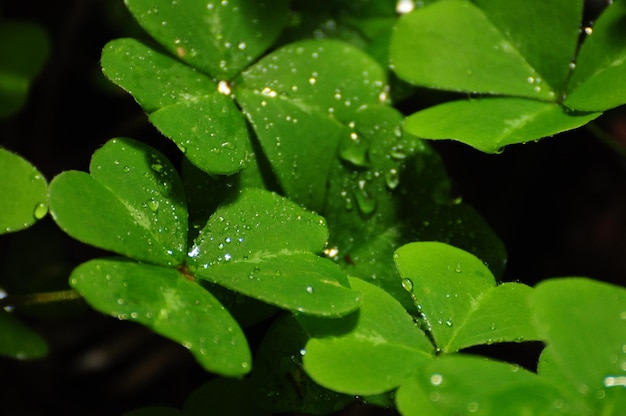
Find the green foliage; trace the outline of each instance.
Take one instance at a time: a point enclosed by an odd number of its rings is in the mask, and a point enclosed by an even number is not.
[[[1,20],[0,25],[0,119],[13,115],[24,106],[32,81],[41,70],[49,54],[50,45],[46,33],[38,26],[28,22]]]
[[[562,0],[548,2],[516,0],[508,2],[455,0],[441,1],[408,14],[398,21],[391,44],[391,59],[398,76],[415,85],[462,92],[483,97],[446,103],[416,113],[407,118],[406,130],[418,136],[433,139],[455,139],[488,153],[499,152],[505,145],[536,140],[584,125],[605,111],[626,103],[623,76],[625,70],[623,32],[620,28],[626,12],[622,1],[608,8],[592,28],[585,29],[590,33],[577,54],[577,48],[583,1]]]
[[[318,3],[292,0],[163,1],[127,0],[125,5],[152,40],[115,39],[105,45],[101,60],[104,76],[134,97],[158,131],[177,145],[180,154],[171,155],[131,138],[112,138],[93,154],[88,172],[65,171],[48,183],[29,163],[0,148],[0,189],[7,197],[0,205],[0,229],[9,232],[27,227],[48,213],[65,234],[113,255],[84,262],[73,269],[68,282],[92,308],[117,318],[136,322],[187,347],[204,369],[219,376],[193,392],[181,410],[163,407],[139,409],[127,415],[268,414],[290,412],[331,415],[361,396],[368,402],[396,408],[402,415],[497,414],[618,414],[626,408],[625,289],[583,278],[548,279],[534,288],[521,283],[499,283],[507,261],[504,245],[484,219],[456,195],[441,158],[425,139],[455,138],[487,153],[582,126],[609,109],[626,103],[624,77],[623,0],[607,8],[577,51],[583,0],[530,1],[462,0],[433,1],[402,16],[396,15],[396,1],[346,0]],[[536,373],[505,362],[466,353],[469,347],[538,340],[546,343]],[[40,339],[3,311],[0,326],[10,334],[0,345],[0,354],[29,358],[42,356],[47,348]],[[406,117],[391,105],[413,92],[409,85],[471,94],[472,98],[443,103]],[[260,343],[248,343],[248,325],[266,321],[267,329]]]

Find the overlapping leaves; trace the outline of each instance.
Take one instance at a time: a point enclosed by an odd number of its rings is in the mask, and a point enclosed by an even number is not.
[[[596,23],[576,56],[583,2],[564,0],[545,2],[539,0],[502,2],[491,0],[455,0],[435,3],[404,16],[397,24],[391,47],[391,58],[396,72],[402,79],[419,86],[463,92],[475,95],[498,96],[456,101],[438,105],[416,113],[407,118],[407,130],[418,136],[431,139],[456,139],[485,152],[496,152],[506,145],[534,140],[581,126],[599,116],[601,112],[625,103],[623,77],[626,46],[620,28],[626,12],[622,1],[609,6]]]
[[[187,239],[187,214],[185,196],[178,175],[168,160],[158,151],[130,139],[113,139],[95,153],[90,166],[90,174],[70,170],[56,177],[50,185],[50,204],[53,217],[62,229],[79,240],[139,261],[120,258],[93,260],[80,266],[71,274],[71,284],[96,308],[106,313],[140,322],[188,347],[206,369],[228,375],[243,374],[250,370],[250,355],[245,338],[237,323],[212,294],[194,280],[204,279],[287,309],[327,316],[342,315],[358,307],[359,295],[347,288],[345,277],[331,261],[314,255],[323,248],[327,235],[325,224],[321,218],[274,194],[261,190],[243,191],[216,211],[189,249]]]
[[[355,47],[338,41],[301,41],[281,47],[250,66],[272,43],[286,22],[287,9],[284,1],[257,2],[249,0],[210,3],[195,1],[156,6],[147,1],[129,1],[129,8],[141,25],[172,54],[165,54],[131,39],[119,39],[108,44],[103,51],[102,63],[104,73],[114,82],[131,93],[149,114],[153,124],[178,145],[192,163],[208,173],[233,174],[251,162],[252,149],[244,119],[248,119],[284,191],[292,199],[318,211],[323,205],[331,159],[325,156],[335,152],[349,114],[361,105],[385,101],[385,71],[370,57]],[[241,31],[228,30],[238,24],[245,26]],[[304,145],[308,156],[302,158]],[[190,26],[186,16],[196,23]]]

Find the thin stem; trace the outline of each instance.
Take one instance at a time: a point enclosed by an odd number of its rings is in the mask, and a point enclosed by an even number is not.
[[[585,125],[586,129],[590,132],[603,143],[613,150],[613,151],[621,156],[621,157],[626,158],[626,147],[623,146],[618,142],[609,134],[601,128],[596,124],[592,122]]]
[[[46,304],[54,302],[58,302],[75,300],[83,298],[76,290],[66,290],[62,291],[29,294],[25,295],[9,295],[4,298],[0,299],[0,307],[2,308],[23,306],[37,304]]]

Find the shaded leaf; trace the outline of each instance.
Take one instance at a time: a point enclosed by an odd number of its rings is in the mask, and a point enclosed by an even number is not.
[[[27,228],[46,215],[48,210],[46,198],[48,184],[39,171],[23,158],[4,149],[0,148],[0,193],[2,197],[0,201],[0,234],[17,231]]]
[[[20,359],[33,359],[40,358],[47,355],[48,349],[46,342],[36,333],[6,311],[0,310],[0,331],[3,335],[0,338],[0,355]]]
[[[454,101],[442,104],[414,113],[406,119],[406,130],[419,137],[431,139],[455,139],[487,153],[498,153],[505,145],[521,143],[539,139],[582,126],[598,117],[602,113],[570,113],[557,104],[512,97],[484,98],[473,100]]]
[[[260,407],[274,413],[299,412],[309,414],[330,414],[338,411],[354,400],[352,396],[340,394],[322,387],[314,382],[306,373],[302,364],[302,354],[306,352],[304,346],[309,338],[293,315],[283,315],[276,320],[266,333],[254,359],[255,369],[251,376],[251,393],[256,404]]]
[[[140,260],[163,265],[179,265],[186,256],[187,213],[182,184],[170,162],[160,153],[150,147],[130,139],[113,139],[95,152],[90,165],[91,174],[71,170],[58,175],[50,184],[50,206],[53,217],[59,226],[71,236],[83,242]]]
[[[605,111],[626,103],[626,6],[622,0],[609,5],[593,26],[593,32],[585,40],[577,57],[576,66],[568,86],[568,94],[564,102],[566,106],[576,110],[587,111]]]
[[[324,220],[319,216],[303,209],[291,201],[270,192],[258,189],[248,189],[241,192],[237,198],[222,206],[213,214],[190,250],[188,262],[192,271],[199,277],[252,297],[287,309],[322,315],[343,315],[358,307],[360,294],[349,289],[345,275],[332,261],[316,256],[325,246],[328,233]]]
[[[204,288],[173,269],[130,262],[120,259],[100,259],[83,263],[74,270],[70,277],[70,285],[78,290],[92,307],[102,312],[119,318],[138,322],[150,328],[155,332],[180,343],[189,350],[206,370],[229,376],[236,376],[246,374],[251,369],[251,358],[246,339],[237,323],[217,300]]]
[[[357,278],[350,278],[351,285],[364,294],[360,309],[347,317],[333,320],[301,316],[298,317],[305,330],[313,336],[306,344],[306,351],[303,360],[306,371],[319,384],[336,391],[350,394],[367,395],[380,393],[391,390],[399,385],[422,365],[431,359],[433,348],[426,336],[414,323],[411,317],[400,304],[390,295],[377,287]]]

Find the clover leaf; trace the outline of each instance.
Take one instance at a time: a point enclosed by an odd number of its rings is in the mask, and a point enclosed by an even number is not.
[[[130,139],[112,139],[95,153],[90,164],[90,173],[71,171],[60,174],[51,182],[49,198],[52,216],[60,227],[70,235],[82,241],[127,257],[93,260],[75,268],[69,282],[98,310],[122,318],[137,321],[187,346],[206,369],[227,375],[244,374],[250,370],[250,353],[241,328],[219,301],[196,280],[204,279],[238,292],[287,309],[325,316],[340,316],[358,308],[360,294],[349,289],[345,276],[332,261],[317,256],[324,246],[329,231],[320,217],[277,195],[260,189],[243,190],[234,199],[223,204],[209,219],[190,249],[187,242],[188,230],[186,200],[181,181],[170,162],[159,152],[146,145]]]
[[[600,116],[602,112],[626,103],[623,80],[624,64],[624,43],[619,33],[619,23],[626,14],[623,4],[609,5],[576,55],[583,4],[580,0],[574,2],[563,0],[548,2],[515,0],[510,2],[453,0],[434,3],[403,16],[397,23],[391,46],[391,60],[396,73],[403,79],[415,85],[479,95],[480,99],[460,100],[437,105],[408,116],[406,126],[408,131],[420,137],[431,139],[455,139],[486,152],[493,153],[510,144],[527,142],[579,127]]]

